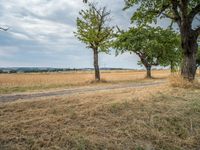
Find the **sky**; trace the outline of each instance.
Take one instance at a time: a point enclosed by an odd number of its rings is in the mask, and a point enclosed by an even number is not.
[[[82,2],[82,0],[8,0],[0,0],[0,26],[10,27],[7,32],[0,31],[0,67],[52,67],[75,68],[82,68],[93,67],[93,58],[91,49],[87,49],[85,45],[76,39],[73,34],[76,30],[76,19],[80,10],[86,7]],[[110,11],[111,9],[111,15],[112,21],[109,23],[114,26],[117,25],[121,28],[126,29],[130,26],[130,18],[135,8],[127,11],[122,11],[124,4],[124,0],[99,0],[102,6],[107,6]],[[114,50],[111,50],[110,54],[100,54],[100,67],[138,68],[139,66],[137,65],[138,57],[132,54],[126,53],[116,57]],[[164,21],[162,25],[166,25]]]

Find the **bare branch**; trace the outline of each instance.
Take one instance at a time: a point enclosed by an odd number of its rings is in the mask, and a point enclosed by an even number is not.
[[[10,28],[6,28],[0,27],[0,30],[6,31]]]
[[[117,33],[123,33],[124,31],[120,29],[121,28],[117,25],[116,24]]]

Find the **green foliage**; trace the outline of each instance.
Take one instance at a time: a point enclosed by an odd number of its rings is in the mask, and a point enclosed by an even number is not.
[[[171,61],[178,61],[178,57],[180,57],[179,53],[180,51],[178,45],[180,45],[179,36],[174,32],[169,29],[163,29],[159,27],[155,28],[147,26],[146,27],[130,28],[129,30],[118,35],[116,40],[113,46],[117,49],[117,53],[123,53],[128,51],[128,52],[137,54],[140,58],[141,61],[138,63],[145,65],[145,64],[149,66],[154,65],[161,65],[166,66],[171,64]]]
[[[181,9],[177,8],[179,7],[181,2],[178,0],[125,0],[125,8],[123,9],[127,9],[133,6],[137,6],[138,7],[136,13],[135,11],[131,19],[133,23],[134,22],[136,21],[138,24],[145,23],[151,23],[155,22],[156,23],[158,17],[163,18],[169,18],[173,20],[171,21],[177,22],[179,19],[181,13]],[[200,12],[198,11],[200,2],[199,0],[191,0],[185,3],[187,4],[186,9],[186,10],[192,19],[193,19],[194,15]]]
[[[95,5],[90,3],[87,10],[82,10],[79,12],[80,16],[80,17],[77,18],[77,32],[75,32],[75,36],[81,41],[87,45],[87,48],[97,49],[99,53],[100,52],[107,52],[111,45],[113,36],[113,27],[109,27],[107,24],[109,23],[110,19],[109,17],[110,13],[111,12],[107,11],[105,7],[97,9]]]
[[[200,16],[200,0],[125,0],[125,8],[123,9],[127,9],[133,6],[137,7],[137,9],[133,14],[131,19],[132,23],[136,23],[139,25],[144,25],[153,23],[157,23],[158,18],[162,19],[163,18],[168,18],[172,21],[170,25],[171,28],[173,24],[173,23],[176,22],[180,30],[181,40],[182,44],[181,44],[183,55],[186,58],[182,59],[184,60],[182,64],[181,74],[184,78],[189,80],[190,81],[194,80],[196,71],[195,64],[196,60],[192,57],[189,56],[191,55],[195,55],[197,50],[195,46],[196,42],[196,40],[200,34],[200,26],[193,27],[192,25],[196,17],[196,16]]]

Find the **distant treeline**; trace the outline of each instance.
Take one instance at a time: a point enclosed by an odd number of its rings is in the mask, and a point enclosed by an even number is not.
[[[45,72],[58,72],[69,71],[73,71],[76,69],[72,69],[58,68],[0,68],[0,73],[30,73]]]
[[[75,68],[71,69],[73,68],[35,68],[29,67],[31,68],[27,67],[17,68],[13,67],[15,68],[0,68],[0,73],[6,73],[10,74],[15,73],[38,73],[53,72],[61,72],[76,71],[86,71],[95,70],[92,68],[83,68],[79,69]],[[101,70],[131,70],[131,69],[115,68],[101,68]]]

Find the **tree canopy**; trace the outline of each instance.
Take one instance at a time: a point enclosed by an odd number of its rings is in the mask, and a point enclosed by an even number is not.
[[[131,17],[132,22],[136,22],[140,25],[142,24],[146,24],[156,22],[158,18],[167,18],[171,19],[172,23],[171,26],[175,21],[178,25],[180,30],[181,40],[181,44],[183,56],[183,59],[181,73],[184,78],[189,80],[190,81],[194,80],[196,72],[196,59],[198,48],[197,40],[200,33],[200,26],[193,27],[193,23],[195,19],[199,24],[200,20],[194,18],[200,17],[200,0],[125,0],[125,9],[126,9],[136,5],[137,9],[133,14],[132,19]]]
[[[177,23],[180,27],[181,20],[182,22],[183,20],[184,15],[191,19],[189,19],[189,22],[191,25],[196,15],[200,15],[200,1],[198,0],[125,0],[125,9],[129,8],[133,6],[138,6],[137,10],[133,14],[132,18],[131,18],[133,22],[135,21],[138,23],[151,23],[159,18],[168,18],[172,19],[172,21]],[[200,32],[200,27],[196,29],[196,32]]]
[[[113,27],[110,27],[108,24],[110,20],[109,16],[110,14],[110,12],[106,10],[106,7],[101,8],[97,9],[94,5],[95,4],[89,4],[89,9],[85,10],[81,10],[80,13],[79,11],[80,17],[77,18],[77,32],[75,32],[75,36],[81,41],[87,45],[87,48],[93,48],[91,49],[97,48],[99,52],[107,52],[111,45],[111,40],[113,36]]]
[[[159,27],[155,28],[148,26],[145,27],[131,28],[127,31],[123,31],[118,35],[116,40],[113,46],[117,49],[117,53],[122,53],[127,52],[134,53],[139,56],[140,59],[139,64],[140,64],[144,65],[147,69],[152,66],[157,66],[159,65],[166,66],[171,64],[171,61],[176,62],[174,61],[178,61],[179,51],[180,53],[179,45],[180,39],[179,41],[179,36],[174,32],[169,29],[163,29]]]

